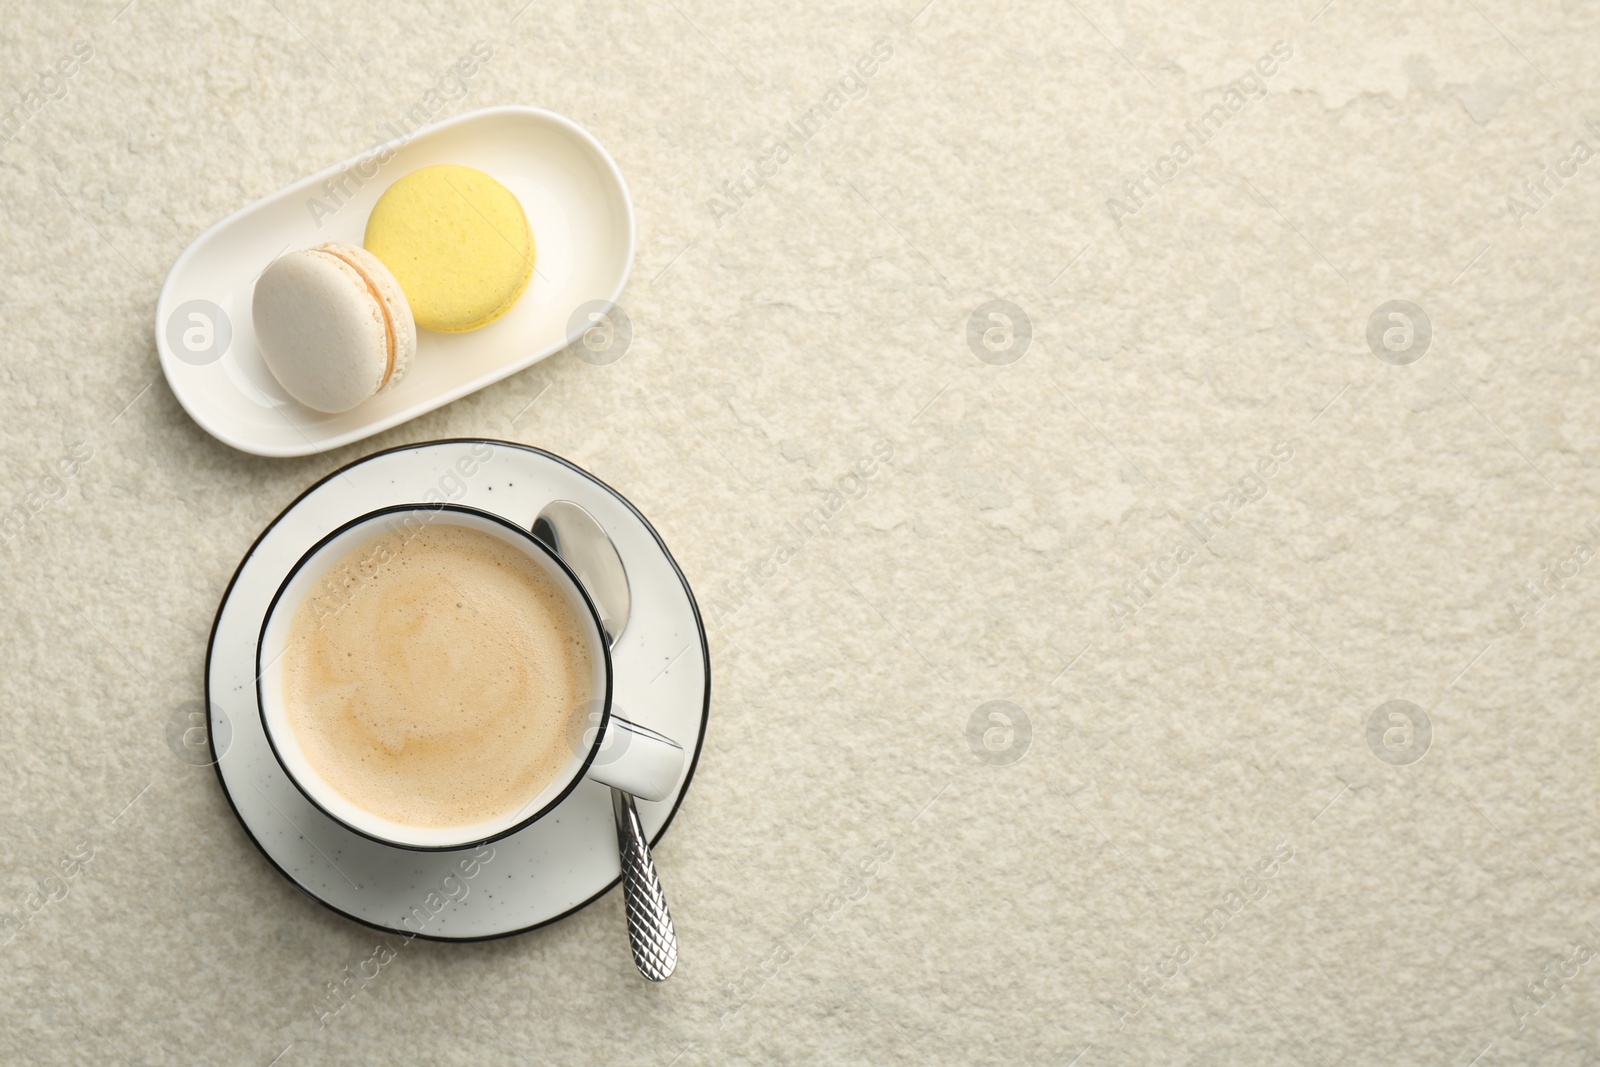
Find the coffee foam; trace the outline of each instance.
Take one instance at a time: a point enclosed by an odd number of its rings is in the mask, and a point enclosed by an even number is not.
[[[313,590],[296,609],[281,660],[286,718],[307,760],[332,788],[358,807],[394,822],[419,827],[462,826],[510,814],[535,797],[562,772],[579,743],[592,693],[592,663],[577,616],[556,580],[522,551],[482,531],[438,522],[373,538],[330,565],[329,575],[358,575],[333,603]]]

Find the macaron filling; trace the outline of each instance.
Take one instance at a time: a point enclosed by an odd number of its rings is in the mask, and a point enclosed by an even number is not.
[[[393,374],[396,362],[396,331],[390,308],[376,284],[366,271],[350,257],[343,255],[326,245],[315,248],[310,251],[327,255],[349,266],[361,279],[380,311],[384,322],[386,346],[386,366],[376,390],[381,392],[388,385]]]

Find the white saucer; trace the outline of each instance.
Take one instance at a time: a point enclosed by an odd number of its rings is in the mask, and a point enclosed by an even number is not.
[[[354,834],[309,804],[275,761],[262,729],[254,681],[255,646],[268,603],[293,564],[327,532],[350,519],[387,505],[445,499],[492,512],[527,526],[552,499],[572,499],[593,514],[612,538],[626,567],[633,598],[632,616],[614,655],[615,705],[630,718],[679,742],[689,753],[680,782],[663,802],[638,804],[647,835],[658,842],[681,801],[697,765],[709,709],[709,656],[703,624],[687,583],[655,531],[628,501],[588,473],[549,453],[508,442],[471,439],[434,442],[381,452],[337,471],[310,488],[264,531],[242,561],[219,607],[211,635],[206,672],[211,737],[219,780],[243,826],[270,862],[307,894],[342,915],[380,929],[450,941],[480,940],[524,932],[581,909],[618,883],[619,863],[609,789],[585,779],[561,805],[531,826],[483,849],[428,853],[395,848]]]

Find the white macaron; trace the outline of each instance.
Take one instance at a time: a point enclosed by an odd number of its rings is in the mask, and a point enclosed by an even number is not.
[[[284,254],[267,267],[255,284],[252,308],[255,333],[267,367],[292,397],[306,406],[327,413],[344,412],[399,382],[416,348],[416,328],[409,306],[398,282],[377,258],[360,246],[334,243]]]

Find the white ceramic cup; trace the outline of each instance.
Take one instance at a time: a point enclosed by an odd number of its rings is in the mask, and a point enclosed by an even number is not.
[[[585,777],[648,800],[662,800],[676,784],[684,762],[684,750],[668,738],[621,718],[613,709],[611,654],[593,602],[569,567],[527,530],[489,512],[451,504],[395,506],[360,516],[328,534],[291,569],[268,607],[257,648],[256,680],[262,724],[271,749],[291,781],[313,805],[354,832],[384,843],[419,851],[465,848],[513,834],[553,810]],[[389,535],[382,543],[395,548],[423,527],[442,523],[484,532],[521,552],[547,572],[572,606],[593,670],[591,702],[573,712],[571,753],[562,772],[515,810],[495,818],[458,826],[427,827],[402,824],[365,810],[335,790],[307,759],[288,721],[284,698],[281,659],[295,613],[309,595],[346,596],[382,562],[380,557],[350,573],[331,574],[332,565],[361,544]]]

